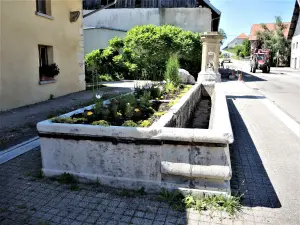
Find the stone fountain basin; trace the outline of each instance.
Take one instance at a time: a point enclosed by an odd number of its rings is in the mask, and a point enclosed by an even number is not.
[[[118,188],[135,189],[145,188],[147,192],[159,192],[161,188],[178,189],[184,192],[201,193],[215,193],[230,194],[231,166],[228,145],[233,142],[233,137],[226,99],[219,86],[213,81],[194,85],[166,114],[148,128],[113,126],[106,127],[90,125],[53,123],[48,119],[37,124],[40,140],[43,171],[46,176],[52,176],[59,175],[65,172],[72,174],[82,181],[98,181],[102,184]],[[212,103],[209,129],[188,129],[183,127],[191,116],[197,104],[203,95],[210,95]],[[89,106],[61,116],[71,116],[93,106]]]

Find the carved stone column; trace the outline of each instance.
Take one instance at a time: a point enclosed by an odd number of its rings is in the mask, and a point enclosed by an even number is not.
[[[212,81],[221,82],[221,76],[219,72],[219,63],[220,43],[221,39],[222,41],[222,36],[217,32],[206,32],[200,36],[203,43],[202,46],[202,60],[201,71],[198,75],[198,77],[197,82],[206,81]]]

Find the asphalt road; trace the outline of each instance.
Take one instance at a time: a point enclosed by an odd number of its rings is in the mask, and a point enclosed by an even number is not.
[[[288,68],[271,68],[271,72],[269,74],[263,73],[259,70],[256,71],[256,73],[251,73],[250,70],[249,61],[232,60],[232,63],[225,63],[225,67],[229,66],[230,67],[239,69],[243,71],[244,75],[243,79],[246,85],[251,88],[258,91],[275,104],[280,108],[292,118],[300,124],[300,71],[295,70]]]

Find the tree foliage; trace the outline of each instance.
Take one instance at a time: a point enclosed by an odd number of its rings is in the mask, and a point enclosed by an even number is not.
[[[251,50],[251,43],[248,38],[244,40],[242,45],[243,47],[243,48],[242,52],[244,56],[250,56]]]
[[[109,46],[103,50],[96,50],[88,54],[85,58],[86,70],[90,75],[95,74],[109,74],[114,78],[141,79],[162,80],[166,69],[166,64],[170,56],[174,54],[177,54],[179,62],[181,68],[188,70],[192,74],[196,74],[200,71],[201,65],[202,44],[199,34],[189,31],[185,31],[178,27],[167,25],[160,26],[150,25],[145,25],[141,26],[137,26],[128,31],[124,39],[116,37],[109,42]]]
[[[194,33],[190,31],[185,31],[181,28],[169,25],[158,26],[152,25],[145,25],[141,26],[138,26],[130,30],[127,34],[124,40],[124,44],[126,49],[131,52],[131,59],[133,63],[137,65],[138,72],[145,79],[162,80],[166,67],[166,62],[172,54],[177,54],[178,56],[180,66],[192,73],[196,73],[200,71],[201,65],[202,44],[200,40],[200,36],[198,33]]]
[[[290,41],[288,41],[284,35],[284,32],[287,27],[282,21],[281,17],[274,17],[276,18],[275,29],[273,30],[268,29],[268,28],[265,24],[261,24],[261,26],[263,30],[256,33],[257,38],[260,43],[262,48],[270,49],[271,51],[271,56],[274,64],[278,65],[279,61],[285,64],[287,63],[290,55],[290,48],[291,46]]]
[[[224,30],[225,29],[220,28],[218,32],[219,32],[220,36],[221,34],[223,38],[220,43],[221,43],[222,46],[224,42],[227,38],[227,35]]]

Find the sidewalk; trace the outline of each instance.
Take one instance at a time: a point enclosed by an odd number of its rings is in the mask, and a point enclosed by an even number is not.
[[[156,201],[154,197],[149,195],[128,197],[117,195],[112,188],[90,185],[80,185],[80,190],[72,191],[67,187],[49,179],[38,179],[35,175],[41,167],[40,152],[38,148],[16,158],[0,166],[0,224],[141,224],[193,224],[198,225],[229,224],[260,225],[264,224],[279,225],[300,225],[300,140],[282,123],[276,118],[262,102],[264,97],[245,86],[242,82],[234,81],[229,81],[222,84],[227,96],[235,141],[230,147],[233,175],[231,186],[233,193],[239,192],[244,194],[242,201],[244,207],[243,212],[237,219],[231,219],[223,214],[216,214],[208,215],[212,212],[201,213],[188,209],[184,212],[176,212],[165,203]]]
[[[92,104],[92,90],[88,90],[71,94],[35,104],[3,112],[0,113],[0,151],[8,148],[30,139],[37,135],[36,130],[36,124],[41,121],[73,110],[84,106]],[[107,95],[117,95],[117,94],[131,91],[130,87],[126,88],[118,87],[104,87],[100,89]]]

